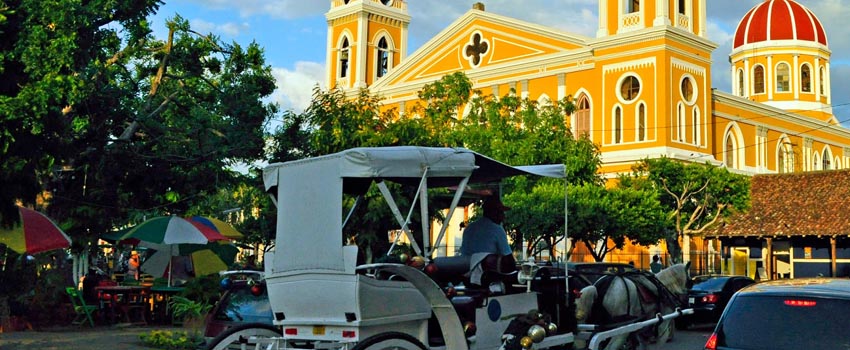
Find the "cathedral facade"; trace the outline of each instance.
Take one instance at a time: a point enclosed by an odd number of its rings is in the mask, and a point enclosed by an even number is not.
[[[454,72],[464,72],[481,93],[501,96],[511,92],[540,102],[555,101],[571,95],[578,108],[572,115],[566,116],[575,135],[585,134],[600,147],[604,175],[629,172],[633,164],[647,157],[667,157],[686,161],[707,162],[744,174],[788,173],[850,168],[850,131],[839,124],[831,109],[830,55],[826,32],[814,13],[793,0],[765,0],[743,15],[735,33],[733,50],[728,56],[733,69],[727,72],[711,72],[711,54],[718,46],[707,38],[706,0],[598,0],[599,22],[595,37],[587,37],[489,12],[482,3],[473,4],[471,9],[409,55],[407,41],[410,16],[406,0],[333,0],[326,16],[328,26],[327,49],[327,84],[352,91],[366,87],[384,98],[384,103],[401,111],[414,104],[422,86]],[[732,86],[719,89],[711,85],[712,74],[731,74]]]

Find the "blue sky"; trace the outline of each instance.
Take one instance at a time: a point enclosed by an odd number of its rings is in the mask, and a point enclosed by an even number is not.
[[[265,50],[267,63],[273,67],[278,87],[272,99],[280,104],[282,108],[300,111],[309,104],[313,87],[324,82],[327,26],[324,14],[330,7],[330,0],[167,0],[155,17],[153,24],[158,38],[165,38],[164,20],[177,14],[189,20],[194,30],[217,35],[227,42],[235,41],[244,45],[256,40]],[[571,33],[594,37],[597,26],[597,0],[473,0],[468,1],[446,0],[408,0],[408,10],[411,16],[409,41],[411,53],[468,10],[475,1],[484,1],[487,11],[556,28]],[[832,99],[835,114],[844,125],[850,124],[850,87],[843,83],[850,80],[850,28],[845,22],[850,16],[850,0],[797,0],[816,14],[825,27],[831,51]],[[723,91],[730,91],[728,54],[731,50],[731,39],[738,22],[746,12],[763,0],[707,0],[708,38],[719,45],[713,56],[713,87]]]

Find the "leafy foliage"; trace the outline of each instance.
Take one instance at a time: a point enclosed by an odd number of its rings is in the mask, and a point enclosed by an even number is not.
[[[685,235],[699,235],[719,222],[723,218],[733,213],[747,209],[749,205],[749,190],[750,182],[747,176],[729,172],[726,168],[717,167],[710,164],[687,163],[666,158],[647,159],[634,166],[632,175],[620,176],[620,186],[624,188],[651,189],[657,192],[659,200],[667,213],[668,226],[664,229],[667,246],[674,263],[681,262],[681,246],[678,240]]]

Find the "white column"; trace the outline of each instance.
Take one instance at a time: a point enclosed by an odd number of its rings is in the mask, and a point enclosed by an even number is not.
[[[401,33],[401,42],[399,46],[399,65],[403,62],[406,57],[408,49],[408,41],[409,31],[408,24],[402,24]]]
[[[328,35],[327,33],[326,44],[327,49],[326,58],[326,81],[328,89],[334,87],[334,81],[332,80],[335,69],[332,68],[335,67],[334,53],[336,52],[336,48],[332,46],[334,37],[333,32],[331,25],[329,20]]]
[[[774,87],[773,89],[774,83],[775,71],[773,65],[772,56],[767,56],[767,65],[764,70],[765,72],[766,84],[766,88],[768,95],[768,100],[773,100],[774,94]]]
[[[745,82],[744,87],[744,91],[743,96],[745,97],[749,97],[751,91],[751,86],[753,85],[753,81],[751,81],[750,74],[750,70],[749,59],[745,57],[744,62],[744,80]]]
[[[598,14],[599,20],[598,18],[599,23],[598,24],[597,37],[604,37],[609,35],[608,24],[608,0],[600,0],[598,3]]]
[[[653,26],[664,26],[671,25],[672,22],[669,16],[669,5],[668,1],[656,1],[656,16],[653,22]]]
[[[706,30],[707,25],[706,4],[706,0],[699,0],[698,5],[699,31],[698,35],[701,37],[707,37],[707,28]]]
[[[356,50],[357,54],[355,58],[356,62],[355,83],[354,87],[358,88],[362,88],[366,87],[367,58],[368,42],[368,13],[362,12],[358,19],[358,30],[356,44]]]
[[[816,56],[814,63],[814,80],[812,86],[813,86],[817,102],[820,102],[821,96],[821,90],[820,67],[820,59]]]
[[[567,96],[566,90],[565,79],[565,75],[566,74],[562,73],[557,76],[558,81],[557,96],[557,100],[559,101]]]
[[[791,70],[791,75],[792,73],[791,80],[792,84],[791,85],[794,90],[794,96],[795,100],[799,100],[800,95],[799,94],[801,86],[801,75],[799,63],[799,55],[795,54],[793,57],[793,66]]]
[[[831,105],[832,101],[831,84],[831,80],[829,72],[830,72],[830,63],[825,61],[825,65],[826,69],[825,70],[826,76],[824,77],[825,91],[827,95],[827,100],[826,104]]]

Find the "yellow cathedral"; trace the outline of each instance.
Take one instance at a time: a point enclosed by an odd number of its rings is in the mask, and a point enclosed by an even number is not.
[[[406,106],[414,106],[421,87],[454,72],[464,72],[481,93],[502,96],[513,90],[518,96],[544,102],[572,96],[578,108],[572,115],[566,116],[575,135],[584,134],[601,147],[602,173],[609,175],[630,171],[633,164],[647,157],[667,157],[686,161],[709,162],[743,174],[786,173],[850,168],[850,130],[841,126],[831,111],[830,52],[824,28],[814,13],[792,0],[766,0],[741,16],[729,58],[732,70],[715,74],[731,74],[730,94],[711,86],[711,53],[718,46],[706,37],[706,0],[598,0],[599,23],[595,38],[579,35],[485,11],[484,3],[472,4],[471,9],[408,56],[408,26],[412,19],[405,0],[332,0],[327,18],[327,84],[353,92],[363,87],[384,98],[383,102],[404,113]],[[450,239],[446,250],[455,249]]]

